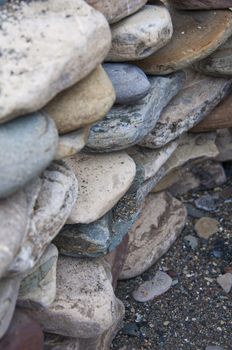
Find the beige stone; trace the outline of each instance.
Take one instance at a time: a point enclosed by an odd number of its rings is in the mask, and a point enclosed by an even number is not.
[[[162,255],[166,253],[181,232],[185,224],[187,216],[186,209],[182,203],[170,195],[162,191],[161,193],[148,195],[143,209],[139,217],[129,232],[129,247],[127,256],[119,279],[125,279],[134,277],[139,275],[146,270],[158,260]]]
[[[45,106],[44,111],[49,114],[50,117],[53,118],[60,134],[67,133],[96,122],[102,119],[108,112],[112,106],[115,100],[115,92],[111,82],[101,65],[80,82],[67,90],[64,91],[54,98],[49,104]]]
[[[86,0],[87,3],[92,6],[97,10],[103,13],[104,15],[110,23],[114,23],[117,22],[123,18],[128,16],[135,12],[144,5],[147,1],[148,0],[100,0],[102,1],[96,0]]]
[[[80,154],[66,159],[65,163],[69,165],[73,170],[79,182],[79,193],[77,202],[72,211],[68,221],[70,223],[89,223],[95,221],[101,217],[113,207],[126,192],[129,188],[134,178],[136,170],[134,161],[124,152],[117,152],[119,153],[105,154],[98,154],[94,155]]]
[[[74,155],[82,150],[86,144],[88,137],[89,133],[89,129],[90,128],[86,127],[82,129],[80,129],[71,133],[65,134],[60,136],[58,140],[58,148],[56,152],[55,159],[57,160],[65,158]]]
[[[38,110],[51,100],[56,94],[74,84],[89,74],[105,57],[110,47],[111,37],[108,23],[102,14],[92,8],[82,0],[50,0],[46,1],[14,1],[1,6],[0,19],[1,24],[0,37],[1,54],[0,59],[0,88],[1,92],[0,101],[0,121],[3,122],[17,116]]]
[[[97,337],[110,328],[114,324],[117,319],[117,311],[119,302],[115,296],[111,283],[111,277],[108,265],[101,259],[81,259],[65,257],[60,256],[58,260],[57,269],[57,291],[56,298],[53,304],[48,309],[27,309],[35,319],[37,319],[43,327],[45,331],[69,337],[78,338],[92,338]]]
[[[124,19],[117,23],[111,26],[112,34],[112,45],[106,60],[109,61],[128,61],[141,59],[150,55],[165,45],[171,38],[173,30],[171,18],[167,9],[162,5],[153,6],[149,5],[145,5],[140,11],[129,17]]]
[[[199,237],[206,239],[208,239],[214,234],[218,231],[219,226],[219,222],[215,219],[208,217],[201,217],[196,223],[194,227]]]

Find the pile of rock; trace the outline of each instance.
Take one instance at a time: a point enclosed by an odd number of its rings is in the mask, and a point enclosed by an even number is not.
[[[172,196],[196,187],[209,188],[225,181],[225,175],[220,162],[231,159],[232,140],[230,110],[232,103],[232,53],[232,12],[226,8],[232,5],[231,0],[177,0],[173,1],[119,0],[65,0],[0,1],[0,246],[0,349],[21,349],[33,343],[33,349],[109,349],[111,341],[123,319],[124,307],[114,294],[117,279],[131,278],[140,274],[157,261],[169,248],[183,229],[186,219],[186,210],[183,204]],[[43,346],[43,336],[40,325],[45,333],[45,341]]]

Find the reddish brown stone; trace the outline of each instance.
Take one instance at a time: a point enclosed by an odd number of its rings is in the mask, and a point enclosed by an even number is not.
[[[203,9],[223,9],[232,7],[232,0],[170,0],[170,3],[174,5],[175,7],[179,9],[191,10],[198,9],[196,10]]]
[[[0,349],[3,350],[43,350],[43,333],[41,328],[37,322],[31,318],[25,313],[20,310],[21,309],[16,309],[13,318],[9,327],[5,335],[0,341]]]

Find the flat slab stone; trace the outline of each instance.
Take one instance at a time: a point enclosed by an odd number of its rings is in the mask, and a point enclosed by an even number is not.
[[[103,15],[87,5],[85,1],[79,0],[56,1],[48,0],[49,1],[10,2],[1,8],[1,17],[0,44],[1,48],[0,67],[0,88],[1,92],[0,101],[0,123],[17,116],[35,111],[42,107],[58,93],[72,85],[86,76],[103,60],[109,49],[111,41],[110,32],[107,22]]]
[[[162,193],[148,195],[141,213],[129,232],[129,245],[126,260],[119,278],[122,279],[128,279],[139,275],[145,271],[150,267],[162,256],[166,253],[183,229],[187,218],[187,213],[184,205],[179,201],[167,193],[161,192]]]
[[[126,61],[142,59],[149,56],[168,43],[172,36],[173,31],[171,18],[169,12],[165,6],[161,5],[151,6],[153,5],[146,5],[138,12],[130,16],[111,26],[112,38],[112,43],[111,48],[106,58],[107,61]]]
[[[42,307],[46,308],[50,306],[54,301],[56,296],[56,268],[58,256],[58,250],[54,244],[50,244],[45,251],[42,256],[32,270],[25,276],[21,282],[20,287],[17,304],[21,306],[26,306],[34,303]]]
[[[12,319],[8,329],[4,336],[0,341],[0,346],[1,350],[7,350],[28,349],[39,350],[43,349],[43,333],[41,328],[39,324],[25,313],[20,310],[21,309],[16,308]]]
[[[28,216],[27,199],[25,193],[22,191],[20,191],[5,199],[0,199],[0,252],[0,277],[2,277],[17,254],[26,232],[28,223]]]
[[[117,22],[123,18],[128,16],[138,11],[147,1],[148,0],[100,0],[102,1],[96,0],[86,0],[87,3],[92,6],[97,10],[101,12],[102,12],[109,22],[109,23],[113,23]]]
[[[27,183],[39,175],[49,164],[55,156],[58,140],[57,130],[53,121],[40,113],[35,113],[4,124],[0,126],[0,198],[5,197],[13,193],[17,190],[21,188]]]
[[[193,10],[208,9],[206,10],[215,9],[224,9],[232,7],[232,0],[185,0],[171,0],[171,2],[176,8],[186,10]]]
[[[115,297],[111,282],[110,266],[102,259],[79,259],[59,256],[57,267],[57,292],[55,302],[47,309],[42,308],[38,309],[34,308],[26,310],[43,326],[45,331],[69,337],[78,338],[92,338],[97,337],[107,330],[113,325],[117,318],[117,311],[120,301]]]
[[[48,104],[43,109],[55,122],[60,134],[68,133],[83,127],[87,125],[95,123],[103,118],[111,108],[115,100],[115,93],[111,82],[108,76],[105,72],[101,65],[97,67],[97,68],[81,81],[70,88],[60,93]]]
[[[232,83],[232,80],[227,80],[219,78],[213,78],[196,74],[192,76],[181,91],[179,93],[169,104],[164,110],[154,129],[140,142],[140,145],[152,148],[158,148],[163,146],[169,142],[175,139],[198,123],[211,112],[214,108],[223,98],[229,94]]]
[[[14,278],[6,277],[8,278],[3,278],[1,279],[0,288],[0,313],[1,317],[0,330],[0,339],[1,339],[7,330],[11,321],[14,311],[17,297],[21,278],[19,277],[12,277]]]
[[[105,152],[114,151],[127,148],[136,144],[142,140],[155,126],[164,108],[183,86],[185,79],[185,75],[183,72],[179,72],[165,77],[150,77],[151,88],[146,97],[145,97],[137,103],[130,106],[116,106],[112,108],[103,121],[94,125],[90,130],[90,133],[87,145],[88,149],[100,152]]]
[[[122,152],[120,153],[101,155],[80,154],[66,159],[65,163],[71,167],[79,181],[79,188],[80,190],[78,200],[69,217],[68,223],[76,224],[77,223],[90,223],[100,218],[110,210],[128,190],[135,176],[136,169],[133,161],[126,153]]]
[[[116,99],[115,104],[131,104],[146,96],[150,89],[151,85],[148,79],[142,70],[135,66],[130,64],[120,63],[106,63],[102,66],[108,75],[112,83],[116,93]]]
[[[87,127],[80,129],[71,133],[66,134],[59,136],[58,143],[58,147],[55,155],[55,159],[57,160],[72,156],[81,151],[84,147],[86,145],[89,133],[89,129],[90,128]]]
[[[77,198],[78,187],[76,178],[74,174],[66,164],[57,162],[52,164],[42,175],[38,180],[32,183],[25,189],[27,196],[29,211],[29,226],[20,249],[16,257],[8,270],[12,273],[19,273],[26,272],[34,266],[40,258],[47,247],[63,226],[68,218]]]
[[[209,56],[200,61],[195,63],[193,67],[199,71],[205,74],[216,76],[228,77],[232,76],[232,38],[231,36],[228,40]]]
[[[195,62],[209,56],[214,51],[230,37],[232,33],[232,12],[220,10],[221,11],[204,11],[172,12],[172,18],[174,30],[171,41],[157,52],[149,57],[135,63],[146,73],[156,75],[159,74],[167,74],[184,68]]]

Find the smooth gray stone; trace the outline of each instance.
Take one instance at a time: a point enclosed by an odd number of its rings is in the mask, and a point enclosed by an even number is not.
[[[103,255],[105,255],[116,248],[120,244],[122,240],[136,220],[140,212],[140,206],[137,202],[135,194],[128,193],[121,199],[111,212],[109,212],[99,220],[89,224],[66,225],[64,227],[56,238],[54,242],[59,249],[60,253],[66,255],[74,257],[97,257]]]
[[[0,126],[0,198],[8,196],[36,177],[47,167],[54,157],[58,143],[58,134],[53,120],[46,116],[38,112],[17,119]]]
[[[147,95],[150,89],[151,85],[147,77],[143,71],[137,67],[130,64],[116,63],[107,63],[102,66],[108,75],[112,83],[116,93],[116,104],[130,104],[135,102],[141,99]]]
[[[224,97],[228,95],[231,90],[232,80],[228,80],[219,78],[208,77],[197,73],[190,79],[188,81],[182,90],[172,100],[162,113],[154,129],[146,135],[146,136],[139,144],[142,146],[152,148],[158,148],[162,147],[171,141],[175,139],[190,129],[199,122],[214,109],[214,108]]]
[[[148,94],[136,104],[129,106],[124,105],[122,106],[113,107],[106,117],[100,122],[94,125],[91,129],[87,146],[89,150],[101,152],[115,151],[127,148],[139,142],[154,128],[159,118],[164,107],[168,104],[172,97],[176,95],[181,88],[185,80],[185,74],[182,72],[178,72],[164,77],[150,77],[151,88]]]

